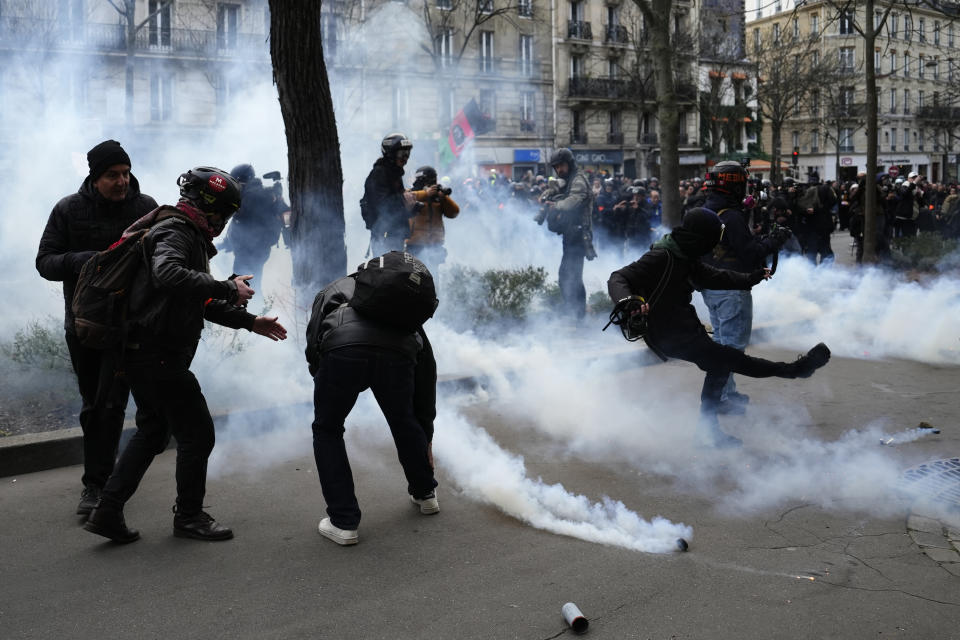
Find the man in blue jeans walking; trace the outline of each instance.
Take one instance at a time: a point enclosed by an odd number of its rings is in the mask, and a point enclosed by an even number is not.
[[[758,238],[749,227],[742,203],[746,195],[748,173],[737,161],[722,161],[707,172],[704,183],[707,196],[704,207],[717,213],[724,226],[724,232],[714,251],[703,258],[703,262],[708,265],[741,273],[751,273],[765,266],[766,255],[777,252],[790,236],[790,232],[784,228],[764,238]],[[753,304],[751,290],[718,290],[704,289],[701,293],[709,313],[715,341],[743,352],[749,343],[752,329]],[[728,377],[721,396],[718,413],[742,413],[750,397],[737,391],[732,372]]]

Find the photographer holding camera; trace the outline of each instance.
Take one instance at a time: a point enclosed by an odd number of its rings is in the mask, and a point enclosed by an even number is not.
[[[423,166],[416,170],[412,193],[418,202],[424,204],[418,210],[415,216],[409,219],[410,236],[406,239],[405,250],[423,261],[436,280],[439,272],[439,266],[445,261],[446,251],[443,245],[445,236],[443,217],[451,219],[458,217],[460,209],[456,202],[450,198],[453,189],[441,187],[437,182],[437,172],[433,167]]]

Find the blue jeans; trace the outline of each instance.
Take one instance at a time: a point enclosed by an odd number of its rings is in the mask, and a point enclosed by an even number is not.
[[[702,290],[702,295],[709,312],[711,324],[713,328],[713,339],[720,344],[732,347],[743,352],[749,343],[752,327],[752,293],[748,290]],[[730,373],[722,393],[721,400],[725,400],[729,394],[736,391],[736,385]]]

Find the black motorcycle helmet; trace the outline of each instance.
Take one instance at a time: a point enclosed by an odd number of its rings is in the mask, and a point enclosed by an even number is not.
[[[191,169],[179,177],[177,183],[180,188],[181,199],[185,200],[207,215],[211,225],[218,234],[223,229],[229,219],[240,207],[242,186],[228,173],[215,167],[200,166]],[[214,215],[220,215],[219,222],[209,219]]]
[[[432,166],[422,166],[417,169],[414,176],[413,188],[417,190],[437,183],[437,172]]]
[[[568,148],[563,148],[556,150],[550,159],[550,164],[553,168],[562,163],[567,163],[569,172],[572,174],[576,164],[573,152]]]
[[[727,194],[735,197],[738,201],[745,198],[748,176],[746,171],[739,162],[731,161],[721,161],[705,174],[704,187],[708,190]]]
[[[255,170],[251,164],[241,164],[236,166],[230,171],[230,175],[242,184],[245,184],[256,177]]]
[[[382,141],[381,146],[383,157],[396,157],[398,153],[405,151],[408,157],[413,145],[411,141],[403,133],[390,133]]]

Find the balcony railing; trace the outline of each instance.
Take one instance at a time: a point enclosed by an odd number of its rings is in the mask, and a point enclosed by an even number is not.
[[[592,40],[592,31],[590,22],[578,21],[568,21],[568,39]]]
[[[925,106],[917,109],[916,117],[920,119],[950,121],[956,121],[960,120],[960,106]]]
[[[647,146],[656,146],[658,143],[658,137],[656,133],[642,133],[638,135],[638,140],[639,144]]]
[[[573,77],[569,79],[568,90],[569,97],[583,97],[613,99],[634,98],[637,94],[634,82],[627,80],[604,78]]]
[[[66,26],[54,20],[32,19],[8,17],[0,19],[0,48],[7,46],[21,47],[31,45],[54,50],[74,49],[78,48],[114,52],[127,51],[126,29],[122,24],[86,23]],[[230,57],[238,55],[268,55],[267,38],[265,34],[226,32],[214,30],[174,29],[150,29],[144,26],[135,34],[134,47],[135,51],[153,51],[209,57]]]
[[[621,132],[610,132],[607,136],[607,144],[613,144],[622,145],[624,141],[624,134]]]
[[[536,132],[536,125],[534,120],[530,119],[520,119],[520,131],[525,132]]]
[[[847,104],[833,105],[829,110],[829,116],[833,119],[839,119],[860,118],[865,112],[865,104],[861,103],[851,103]]]
[[[606,25],[605,32],[604,42],[610,44],[629,44],[629,34],[626,27],[622,25]]]
[[[588,139],[587,134],[584,132],[571,132],[570,139],[570,144],[588,144]]]

